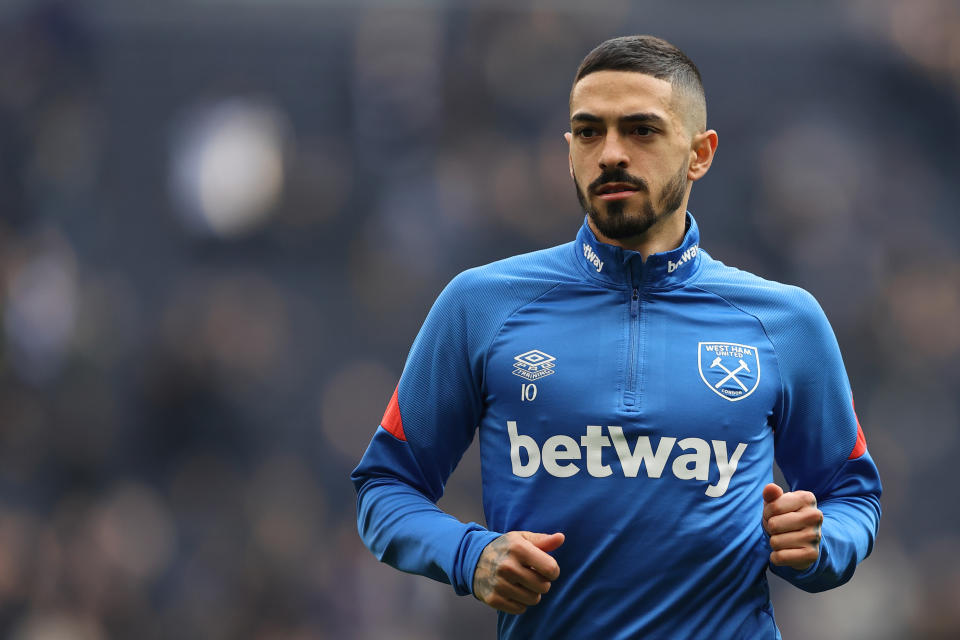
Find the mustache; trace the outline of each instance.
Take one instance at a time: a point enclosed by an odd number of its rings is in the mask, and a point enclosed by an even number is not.
[[[648,184],[642,178],[633,176],[629,174],[623,168],[616,168],[603,173],[589,185],[588,192],[594,192],[601,186],[608,183],[626,183],[635,187],[640,191],[649,192]]]

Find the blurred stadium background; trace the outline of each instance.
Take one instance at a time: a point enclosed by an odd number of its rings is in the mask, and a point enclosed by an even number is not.
[[[685,49],[704,72],[711,124],[721,139],[716,163],[691,197],[707,250],[728,263],[812,290],[832,320],[847,362],[868,442],[884,478],[884,516],[874,556],[845,588],[809,596],[771,577],[779,622],[786,638],[960,638],[960,509],[954,488],[960,452],[960,256],[960,4],[952,1],[864,0],[845,2],[513,2],[227,0],[0,2],[0,8],[0,636],[17,640],[369,638],[466,640],[494,637],[495,614],[449,588],[378,565],[356,536],[354,494],[348,478],[381,416],[418,327],[441,286],[463,268],[572,239],[582,219],[567,172],[564,140],[568,86],[580,58],[603,38],[642,31],[661,35]],[[476,452],[470,452],[451,481],[442,506],[465,519],[481,520]]]

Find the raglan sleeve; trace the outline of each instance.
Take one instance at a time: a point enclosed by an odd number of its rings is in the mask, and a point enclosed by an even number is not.
[[[782,395],[775,422],[775,458],[792,490],[807,490],[813,493],[824,516],[819,558],[811,567],[801,572],[788,567],[769,565],[772,571],[803,590],[817,592],[838,586],[850,580],[856,567],[872,551],[881,513],[880,499],[882,488],[878,470],[870,454],[854,408],[851,388],[834,332],[816,300],[803,289],[792,288],[786,299],[794,301],[789,317],[774,325],[770,335],[777,355],[782,385]]]
[[[471,594],[474,569],[485,546],[500,535],[472,522],[464,523],[436,507],[448,478],[472,440],[483,411],[482,381],[486,330],[472,309],[477,277],[469,271],[454,278],[437,299],[414,342],[399,381],[382,420],[351,478],[357,493],[358,530],[364,543],[379,560],[403,571],[422,575],[451,584],[459,595]]]

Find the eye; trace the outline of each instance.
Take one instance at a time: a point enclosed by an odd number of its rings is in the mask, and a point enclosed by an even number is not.
[[[646,126],[636,126],[631,130],[631,134],[643,137],[649,136],[653,133],[652,129]]]
[[[598,131],[594,128],[588,127],[584,127],[575,130],[575,135],[580,138],[587,139],[596,137],[598,135]]]

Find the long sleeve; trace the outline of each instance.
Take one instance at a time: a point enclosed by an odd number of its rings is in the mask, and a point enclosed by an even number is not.
[[[476,523],[463,523],[439,509],[419,485],[417,465],[406,442],[395,437],[381,426],[377,431],[367,451],[352,477],[358,492],[358,529],[364,542],[379,560],[403,571],[422,575],[451,584],[459,595],[471,593],[473,573],[483,548],[501,534],[488,531]]]
[[[484,411],[483,382],[488,346],[506,318],[518,308],[556,283],[530,282],[508,277],[488,278],[480,268],[461,273],[441,293],[426,319],[412,347],[393,398],[367,450],[351,477],[358,494],[358,529],[362,539],[378,559],[398,569],[450,583],[460,595],[471,593],[474,570],[484,547],[500,535],[474,523],[462,523],[436,507],[447,480],[473,438]]]
[[[819,559],[803,573],[786,567],[771,567],[772,571],[804,590],[814,592],[837,587],[851,578],[857,565],[871,552],[879,524],[881,485],[878,470],[866,447],[866,441],[854,409],[851,390],[834,333],[820,307],[810,295],[795,288],[797,306],[790,317],[771,322],[767,327],[776,352],[781,378],[782,394],[775,427],[775,457],[792,490],[807,490],[813,492],[824,517]]]

